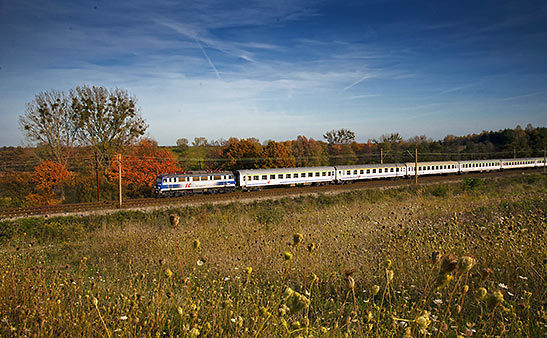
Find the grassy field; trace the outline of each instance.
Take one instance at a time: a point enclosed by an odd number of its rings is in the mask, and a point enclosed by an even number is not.
[[[357,192],[242,204],[213,205],[149,212],[122,212],[112,215],[42,219],[36,218],[0,222],[0,335],[5,336],[192,337],[424,337],[490,336],[517,337],[542,337],[547,335],[547,176],[537,174],[508,179],[469,179],[457,184]]]

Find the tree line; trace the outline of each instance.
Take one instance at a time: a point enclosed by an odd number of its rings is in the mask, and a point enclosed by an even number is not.
[[[125,90],[83,85],[66,92],[52,90],[40,93],[26,105],[24,114],[20,115],[20,126],[30,147],[5,147],[0,149],[0,207],[9,207],[94,201],[100,196],[105,200],[116,199],[119,168],[124,186],[124,194],[130,197],[150,197],[156,175],[161,173],[206,170],[232,170],[254,168],[299,167],[373,163],[414,162],[414,150],[418,150],[420,161],[542,156],[547,144],[547,128],[529,126],[460,136],[447,135],[443,140],[433,140],[423,135],[405,139],[398,133],[389,133],[363,143],[356,142],[354,132],[346,128],[324,132],[322,141],[300,135],[296,139],[279,142],[272,140],[261,141],[257,138],[208,140],[204,137],[195,137],[192,142],[185,138],[178,138],[175,146],[161,147],[152,139],[143,137],[148,127],[140,114],[136,99]],[[116,154],[123,154],[121,167]]]

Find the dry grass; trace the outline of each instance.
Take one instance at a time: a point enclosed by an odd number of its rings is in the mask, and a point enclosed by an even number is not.
[[[6,336],[245,336],[249,337],[264,336],[345,336],[479,336],[534,337],[547,335],[546,293],[547,287],[546,176],[531,177],[398,190],[348,193],[342,195],[172,210],[150,216],[104,219],[90,233],[63,241],[59,234],[46,242],[26,235],[12,237],[4,246],[0,259],[0,332]],[[181,216],[178,228],[172,228],[170,214]]]

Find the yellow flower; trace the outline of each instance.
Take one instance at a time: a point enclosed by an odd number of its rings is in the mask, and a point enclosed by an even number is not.
[[[490,295],[487,302],[490,307],[494,307],[503,302],[504,300],[503,294],[498,290],[499,291],[496,291]]]
[[[483,300],[485,299],[487,294],[487,290],[483,287],[480,287],[477,291],[477,298],[481,300]]]
[[[287,251],[284,254],[284,259],[288,261],[292,259],[293,256],[291,252]]]
[[[299,244],[303,241],[303,235],[299,233],[297,233],[293,235],[293,243],[295,246]]]

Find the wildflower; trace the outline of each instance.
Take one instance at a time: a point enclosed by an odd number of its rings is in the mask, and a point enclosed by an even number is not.
[[[458,263],[458,272],[463,273],[469,272],[473,266],[474,266],[476,261],[473,257],[469,256],[464,256],[462,257],[461,257]]]
[[[441,263],[440,274],[444,274],[449,273],[455,270],[458,264],[458,260],[457,259],[454,255],[450,254],[444,256],[442,261]]]
[[[314,273],[312,273],[312,282],[314,282],[318,281],[318,276]]]
[[[457,314],[461,313],[461,305],[457,304],[456,303],[455,309],[455,313]]]
[[[504,298],[502,293],[498,290],[490,295],[487,302],[489,306],[493,308],[504,301]]]
[[[293,242],[294,246],[296,246],[302,242],[303,240],[303,235],[299,233],[297,233],[293,235]]]
[[[183,311],[182,307],[178,306],[180,307],[177,307],[177,311],[181,317],[183,315]]]
[[[389,284],[392,281],[394,277],[394,273],[393,270],[386,269],[386,279]]]
[[[327,333],[328,331],[329,330],[325,327],[323,325],[320,329],[321,334],[323,334],[323,335]]]
[[[436,287],[439,289],[446,287],[453,279],[453,277],[452,275],[448,273],[443,273],[445,274],[440,274],[437,276],[436,283]]]
[[[346,280],[348,288],[352,290],[354,290],[355,286],[355,282],[351,275],[347,275],[349,276],[346,276]]]
[[[293,321],[292,323],[291,321],[290,327],[291,325],[291,329],[296,330],[298,330],[301,326],[300,322],[298,321]]]
[[[96,306],[98,305],[98,299],[95,297],[93,297],[92,300],[93,305]]]
[[[377,285],[373,285],[371,289],[371,292],[373,297],[377,295],[379,293],[380,287]]]
[[[310,253],[314,251],[316,248],[316,247],[315,243],[312,243],[308,244],[307,248]]]
[[[479,300],[483,300],[485,299],[487,294],[487,290],[483,287],[480,287],[477,291],[477,297]]]
[[[464,285],[463,292],[465,294],[469,291],[469,287],[466,283],[466,285]]]
[[[367,322],[371,322],[373,319],[373,315],[371,311],[367,310],[366,310],[365,314],[365,318]]]
[[[265,317],[269,316],[270,314],[266,307],[262,306],[259,309],[259,315],[264,318]]]
[[[284,259],[287,261],[291,260],[293,256],[291,252],[287,251],[284,254]]]
[[[283,294],[283,298],[286,299],[292,296],[294,292],[294,290],[289,287],[288,287],[284,290]]]
[[[173,273],[171,269],[167,268],[164,273],[167,278],[171,278],[173,275]]]
[[[128,316],[124,315],[120,317],[120,320],[124,321],[128,319]]]
[[[200,332],[198,328],[195,327],[191,329],[189,333],[191,337],[198,337],[200,334]]]
[[[247,275],[249,276],[251,275],[253,270],[252,267],[247,267],[245,270]]]
[[[199,249],[201,244],[199,240],[200,239],[196,239],[193,241],[193,245],[194,249]]]
[[[420,332],[421,334],[425,334],[428,326],[430,325],[431,321],[429,317],[429,312],[425,311],[423,311],[422,315],[417,318],[414,323]]]
[[[283,316],[289,312],[290,312],[290,308],[288,307],[286,306],[288,305],[283,304],[278,310],[279,314],[282,316]]]
[[[386,262],[386,269],[387,269],[391,268],[392,264],[392,262],[389,258]]]
[[[198,266],[202,266],[204,264],[204,260],[200,259],[198,259],[196,263]]]
[[[286,302],[292,313],[296,313],[309,306],[310,302],[308,298],[301,294],[295,291],[293,291],[291,295],[288,297]]]

